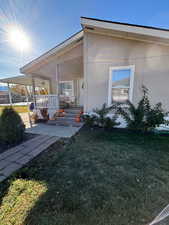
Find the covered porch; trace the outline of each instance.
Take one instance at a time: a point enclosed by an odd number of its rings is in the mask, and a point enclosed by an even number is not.
[[[72,43],[57,51],[52,50],[33,61],[22,68],[21,67],[21,72],[25,74],[27,77],[31,77],[34,96],[34,101],[36,110],[44,108],[48,109],[50,120],[53,116],[60,109],[64,108],[79,107],[83,107],[84,103],[84,94],[83,59],[83,47],[82,38],[77,41]],[[37,94],[36,90],[38,79],[43,80],[48,83],[48,92],[41,94]]]

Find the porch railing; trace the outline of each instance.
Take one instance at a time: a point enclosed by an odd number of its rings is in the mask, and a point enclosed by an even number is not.
[[[75,103],[75,99],[76,100],[75,96],[69,96],[61,95],[59,96],[59,100],[60,102],[71,103]]]
[[[49,94],[51,95],[35,95],[36,109],[40,109],[44,108],[56,110],[59,109],[59,99],[58,95],[53,95]]]

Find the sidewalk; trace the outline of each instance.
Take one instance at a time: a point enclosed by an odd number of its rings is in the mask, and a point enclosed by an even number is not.
[[[14,172],[21,168],[23,166],[39,154],[45,150],[50,146],[60,139],[60,137],[44,135],[38,135],[38,136],[23,143],[0,154],[0,181],[2,181],[4,180]]]
[[[51,125],[40,123],[36,124],[34,124],[32,128],[27,128],[26,131],[28,133],[36,134],[40,134],[44,135],[53,136],[69,138],[76,134],[79,130],[81,127],[62,126]]]

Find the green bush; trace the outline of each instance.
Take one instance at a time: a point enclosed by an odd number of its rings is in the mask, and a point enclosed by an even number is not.
[[[89,127],[94,127],[96,125],[96,121],[97,117],[94,115],[90,115],[86,114],[82,116],[82,118],[85,124]]]
[[[144,132],[152,131],[155,127],[157,127],[161,124],[165,123],[166,122],[165,119],[166,114],[162,108],[162,104],[161,103],[157,103],[155,106],[151,106],[148,96],[148,90],[147,88],[143,86],[142,88],[143,92],[143,96],[136,107],[129,101],[126,102],[126,106],[119,106],[118,113],[123,117],[127,124],[127,126],[129,129],[136,130]]]
[[[116,122],[117,118],[117,115],[115,111],[115,107],[114,106],[110,107],[107,107],[104,103],[101,109],[96,109],[94,110],[94,114],[88,115],[90,114],[84,115],[83,114],[83,119],[86,125],[90,127],[97,126],[102,127],[106,129],[110,129],[117,125],[121,124]],[[108,113],[110,113],[112,114],[112,118],[108,117]]]
[[[98,115],[96,121],[97,125],[104,128],[109,129],[114,127],[115,126],[120,125],[118,124],[121,124],[116,122],[117,118],[116,108],[115,105],[111,106],[112,107],[107,107],[105,103],[104,103],[101,109],[95,109],[94,112]],[[112,114],[112,118],[108,117],[109,112],[110,113]]]
[[[14,109],[10,107],[11,108],[6,108],[4,109],[0,118],[0,141],[5,143],[8,144],[13,144],[18,143],[22,140],[24,135],[25,127],[19,115]]]
[[[111,118],[107,117],[104,119],[104,122],[102,126],[106,129],[110,129],[116,126],[120,125],[120,123],[118,122],[116,122],[116,117]]]

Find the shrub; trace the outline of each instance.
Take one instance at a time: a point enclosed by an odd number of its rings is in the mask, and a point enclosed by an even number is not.
[[[115,118],[115,116],[112,118],[108,118],[110,117],[105,118],[104,125],[103,127],[107,129],[110,129],[116,126],[120,125],[120,122],[116,122],[117,118],[117,115]]]
[[[94,114],[89,115],[83,115],[83,117],[85,124],[89,126],[89,127],[93,127],[94,125],[105,128],[106,129],[110,129],[117,125],[121,124],[116,122],[117,118],[117,115],[115,111],[115,107],[114,106],[110,107],[106,107],[106,103],[105,105],[104,103],[101,109],[96,109],[94,110]],[[107,114],[111,112],[111,119]]]
[[[157,103],[155,106],[151,106],[148,96],[148,90],[147,88],[143,86],[142,88],[143,92],[143,96],[136,107],[129,101],[126,102],[127,106],[124,107],[122,106],[119,107],[118,111],[125,120],[129,129],[138,130],[144,132],[151,131],[156,127],[163,123],[165,123],[165,118],[166,114],[162,108],[162,104],[161,103]]]
[[[90,127],[94,127],[94,125],[96,125],[97,116],[95,115],[84,114],[82,117],[83,120],[86,125]]]
[[[14,144],[19,142],[23,139],[25,128],[25,127],[18,113],[15,111],[10,107],[11,108],[6,108],[4,109],[0,118],[0,141],[1,141],[7,144]]]
[[[114,105],[110,107],[106,107],[106,104],[104,103],[101,109],[95,109],[94,112],[98,115],[96,121],[98,126],[105,128],[108,128],[109,129],[120,124],[116,122],[117,118],[117,114],[115,110],[116,109],[115,105]],[[108,113],[110,113],[111,111],[111,117],[112,118],[108,117]]]

